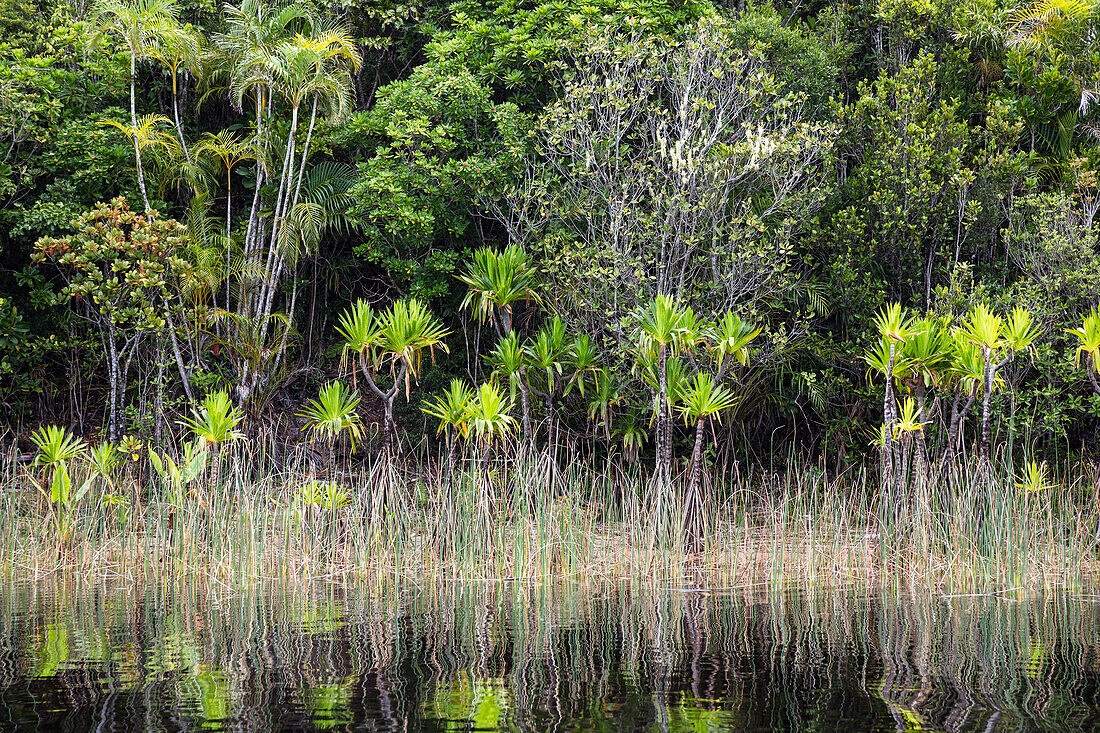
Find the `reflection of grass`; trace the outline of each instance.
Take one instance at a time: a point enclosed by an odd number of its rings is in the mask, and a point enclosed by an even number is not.
[[[12,578],[74,571],[88,576],[166,578],[195,575],[235,587],[273,578],[299,580],[348,576],[375,583],[384,578],[656,578],[675,585],[730,586],[756,582],[896,582],[981,588],[1000,585],[1036,587],[1048,582],[1085,582],[1098,568],[1096,544],[1099,511],[1084,473],[1074,480],[1067,466],[1055,471],[1042,491],[1028,491],[1006,470],[988,484],[975,472],[962,470],[929,486],[915,480],[900,494],[886,495],[867,474],[851,471],[839,477],[791,458],[785,471],[736,474],[714,480],[708,512],[710,531],[700,553],[684,553],[678,490],[652,497],[637,467],[589,457],[561,460],[552,468],[544,455],[529,460],[501,453],[488,468],[475,459],[447,481],[434,474],[427,459],[397,469],[367,463],[350,472],[321,477],[307,454],[276,459],[272,446],[260,443],[227,447],[219,459],[226,470],[201,476],[203,502],[172,501],[173,487],[128,463],[111,494],[129,497],[124,518],[106,497],[90,496],[73,512],[70,539],[62,547],[43,530],[46,510],[13,467],[0,474],[0,574]]]
[[[351,724],[353,720],[350,710],[351,693],[350,688],[354,680],[350,678],[339,683],[329,683],[315,684],[304,691],[305,707],[309,712],[312,725],[317,728],[324,730],[330,729]]]
[[[504,722],[504,715],[509,706],[508,694],[504,679],[472,677],[467,670],[458,671],[449,682],[439,682],[430,694],[430,715],[460,730],[493,731],[500,729]]]
[[[50,677],[74,689],[70,699],[94,702],[94,696],[130,692],[156,709],[177,711],[186,728],[346,728],[367,718],[383,730],[666,730],[671,732],[764,729],[781,720],[786,728],[827,714],[843,693],[853,715],[869,709],[894,718],[898,729],[983,730],[994,712],[1003,718],[997,729],[1082,729],[1090,714],[1092,682],[1100,643],[1100,606],[1069,596],[941,594],[921,590],[815,589],[792,592],[776,585],[718,593],[668,591],[649,583],[592,580],[537,583],[442,583],[426,586],[385,584],[366,594],[361,587],[270,583],[244,591],[187,582],[142,586],[67,587],[57,578],[37,583],[0,585],[0,618],[25,618],[33,634],[2,626],[6,663],[0,666],[0,690],[21,673]],[[88,689],[88,678],[73,671],[97,666],[110,683]],[[309,630],[316,607],[332,618],[327,627]]]

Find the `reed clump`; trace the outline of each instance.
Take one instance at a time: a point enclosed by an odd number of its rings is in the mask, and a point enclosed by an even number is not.
[[[75,458],[65,469],[79,499],[65,504],[48,497],[49,474],[20,462],[14,451],[4,455],[0,504],[0,571],[12,578],[64,574],[144,580],[193,576],[234,587],[269,579],[450,579],[645,578],[706,587],[732,587],[758,582],[821,584],[863,582],[962,587],[1010,587],[1089,583],[1099,567],[1100,514],[1089,472],[1065,464],[1039,482],[1020,482],[1004,464],[960,464],[929,478],[915,475],[883,487],[876,473],[855,469],[838,473],[790,454],[778,470],[729,470],[707,481],[706,532],[699,542],[684,542],[681,521],[686,475],[674,476],[672,487],[656,485],[636,463],[567,451],[556,454],[499,451],[491,461],[436,462],[425,448],[406,457],[335,461],[302,444],[290,448],[264,438],[222,444],[217,450],[190,445],[176,456],[121,458],[110,475],[99,475],[95,461]]]

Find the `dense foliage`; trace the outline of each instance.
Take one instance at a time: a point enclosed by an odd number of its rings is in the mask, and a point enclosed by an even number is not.
[[[292,439],[353,440],[359,454],[439,440],[451,458],[463,442],[484,463],[501,444],[541,449],[569,444],[650,464],[659,483],[684,467],[693,496],[703,466],[787,452],[868,459],[892,482],[900,471],[927,473],[965,453],[988,463],[991,451],[1005,450],[1009,464],[1093,454],[1100,407],[1100,256],[1095,220],[1099,204],[1100,4],[1085,0],[811,3],[713,5],[693,0],[404,1],[209,0],[0,0],[0,393],[4,422],[20,440],[42,423],[65,423],[89,439],[163,441],[212,394],[247,434],[267,424]]]

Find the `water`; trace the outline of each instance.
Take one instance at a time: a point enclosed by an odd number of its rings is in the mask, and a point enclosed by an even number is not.
[[[624,731],[925,730],[972,731],[1100,730],[1100,597],[1077,593],[967,597],[844,589],[806,591],[751,588],[700,592],[626,584],[540,585],[489,583],[374,589],[328,585],[237,592],[195,584],[172,587],[64,584],[55,582],[0,587],[0,730],[160,730]]]

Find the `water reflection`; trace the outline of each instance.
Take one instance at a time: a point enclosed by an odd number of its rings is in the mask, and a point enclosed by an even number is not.
[[[1100,707],[1097,678],[1100,625],[1097,597],[1064,592],[1040,597],[868,593],[863,590],[689,592],[632,585],[455,584],[428,588],[388,588],[375,592],[337,586],[270,588],[244,593],[192,585],[168,588],[55,585],[16,584],[0,590],[0,728],[56,730],[556,730],[719,731],[732,730],[1075,730],[1092,728]]]

